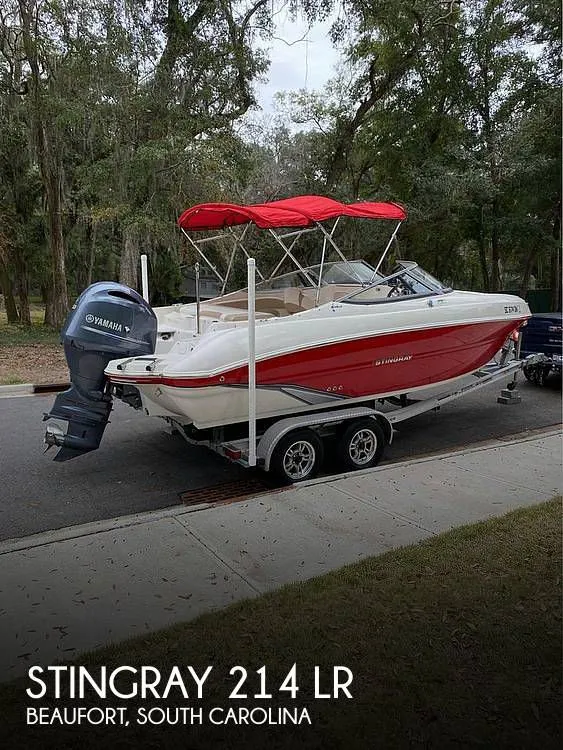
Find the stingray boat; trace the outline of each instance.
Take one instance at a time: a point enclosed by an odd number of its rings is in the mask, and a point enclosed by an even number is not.
[[[389,274],[381,269],[407,211],[398,204],[369,202],[345,204],[316,195],[245,206],[220,203],[200,204],[185,211],[178,221],[183,233],[221,282],[221,293],[215,299],[152,309],[138,293],[114,283],[96,283],[80,296],[62,333],[73,384],[69,392],[60,394],[49,417],[62,417],[70,423],[67,435],[51,436],[51,443],[60,446],[58,461],[98,447],[114,398],[119,398],[149,414],[200,430],[248,421],[249,343],[249,288],[228,292],[237,255],[250,256],[243,241],[252,225],[267,232],[283,250],[283,257],[269,275],[259,274],[252,306],[255,349],[256,419],[265,420],[402,396],[423,396],[426,390],[441,385],[449,387],[489,362],[506,340],[531,315],[526,301],[511,295],[458,291],[444,285],[411,261],[400,261]],[[375,267],[361,260],[348,260],[334,239],[341,218],[395,222],[388,242]],[[224,276],[208,258],[207,242],[222,242],[227,238],[232,244]],[[297,243],[314,232],[320,239],[315,265],[300,263]],[[282,273],[284,262],[290,262],[294,270]]]

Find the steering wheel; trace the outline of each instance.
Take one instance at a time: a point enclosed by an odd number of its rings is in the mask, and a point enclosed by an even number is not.
[[[386,298],[391,298],[401,296],[405,293],[401,290],[401,289],[398,284],[394,284],[396,285],[391,285],[391,289],[389,291],[386,296]]]

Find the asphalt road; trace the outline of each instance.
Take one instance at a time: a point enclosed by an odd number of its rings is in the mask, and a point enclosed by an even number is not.
[[[100,450],[64,463],[56,463],[51,460],[55,450],[43,455],[43,412],[48,410],[54,396],[0,398],[0,539],[25,536],[38,532],[178,504],[181,492],[216,485],[247,476],[244,470],[202,448],[189,447],[181,437],[167,434],[164,422],[144,417],[125,405],[117,403]],[[552,379],[545,388],[534,387],[521,379],[520,388],[523,403],[516,405],[500,405],[495,402],[501,386],[489,386],[444,407],[438,412],[431,412],[402,423],[392,445],[387,448],[385,461],[396,461],[433,452],[452,449],[479,441],[506,436],[561,423],[561,383]]]

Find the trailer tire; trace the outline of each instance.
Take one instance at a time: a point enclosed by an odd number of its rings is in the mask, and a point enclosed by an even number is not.
[[[322,440],[315,431],[309,428],[294,430],[281,438],[272,455],[270,463],[270,470],[280,479],[287,484],[304,481],[316,476],[322,464],[324,454]]]
[[[533,384],[539,386],[544,386],[548,375],[549,375],[550,367],[543,364],[538,364],[536,365],[524,366],[523,371],[527,380]]]
[[[344,430],[338,442],[337,450],[340,463],[348,470],[356,470],[368,468],[377,465],[382,457],[385,445],[385,436],[382,428],[376,420],[371,418],[362,418],[349,423]]]

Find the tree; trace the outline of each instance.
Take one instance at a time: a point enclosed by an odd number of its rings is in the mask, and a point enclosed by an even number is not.
[[[50,260],[47,278],[39,280],[46,296],[46,323],[60,327],[68,307],[68,282],[73,291],[115,256],[115,241],[122,247],[117,256],[120,279],[136,286],[139,253],[144,249],[154,254],[179,245],[173,224],[180,207],[214,182],[213,192],[220,195],[225,179],[216,174],[203,182],[189,160],[201,158],[201,143],[240,153],[239,166],[244,165],[244,147],[232,139],[232,124],[254,104],[252,82],[266,67],[266,60],[254,43],[258,34],[269,33],[271,4],[265,1],[156,0],[151,11],[143,0],[106,0],[92,3],[79,0],[62,4],[53,0],[11,0],[0,18],[0,74],[5,83],[0,108],[20,128],[41,177],[46,235]]]
[[[345,200],[391,199],[406,203],[410,216],[393,254],[414,257],[451,283],[495,289],[509,282],[525,290],[531,278],[551,279],[555,305],[560,297],[560,258],[559,85],[560,21],[555,0],[540,4],[526,0],[340,0],[291,0],[290,7],[313,23],[339,7],[331,38],[343,53],[338,74],[322,92],[294,92],[279,99],[288,112],[286,119],[251,134],[241,126],[241,117],[255,106],[253,84],[268,66],[258,40],[271,32],[276,5],[260,0],[141,0],[8,0],[0,14],[0,284],[12,319],[28,320],[28,288],[44,290],[47,322],[59,327],[68,306],[67,292],[77,293],[94,279],[115,278],[137,287],[140,252],[149,254],[156,300],[172,300],[179,288],[178,266],[185,260],[185,247],[174,223],[186,205],[213,200],[261,201],[301,193],[328,193]],[[343,232],[344,243],[357,255],[374,258],[380,230],[359,223]],[[266,259],[271,248],[266,241],[255,250]]]
[[[40,187],[38,176],[32,162],[26,130],[25,110],[22,100],[22,92],[28,90],[22,84],[22,65],[21,34],[4,25],[4,32],[0,40],[0,52],[12,65],[0,68],[0,97],[5,106],[0,109],[0,210],[3,228],[2,234],[1,285],[4,291],[9,322],[19,322],[27,325],[31,324],[29,300],[30,263],[36,244],[30,236],[34,227],[34,215],[39,205]],[[19,304],[19,310],[12,292],[17,289]]]
[[[49,49],[51,40],[39,37],[37,30],[42,24],[40,5],[33,0],[18,0],[19,24],[21,31],[21,46],[27,64],[26,91],[31,132],[42,180],[45,196],[48,244],[51,257],[51,277],[45,317],[46,324],[58,327],[62,325],[68,309],[68,299],[65,264],[65,250],[63,226],[63,186],[62,145],[55,119],[50,94],[54,93],[57,77],[57,64],[60,56],[55,49]]]
[[[524,290],[535,260],[554,245],[544,237],[559,231],[560,191],[555,173],[558,162],[551,138],[560,127],[543,103],[559,77],[554,68],[559,43],[553,2],[541,7],[523,0],[468,0],[462,3],[442,2],[404,3],[400,0],[370,3],[353,0],[345,4],[346,16],[333,27],[333,38],[347,50],[347,62],[323,93],[293,96],[297,121],[308,121],[324,144],[324,157],[316,160],[329,192],[350,199],[390,198],[407,203],[410,219],[402,234],[400,253],[415,257],[449,280],[498,290],[507,279],[517,277]],[[525,191],[523,166],[546,169],[535,202]],[[544,144],[529,137],[541,120],[550,135]],[[554,256],[550,267],[558,267]]]

